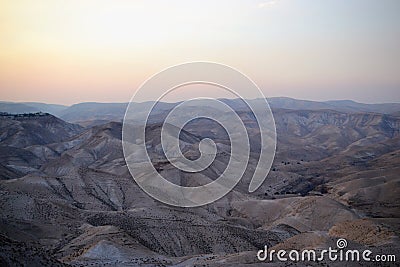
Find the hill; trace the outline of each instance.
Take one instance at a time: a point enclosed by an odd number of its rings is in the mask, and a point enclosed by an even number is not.
[[[244,177],[232,191],[220,200],[205,206],[187,209],[168,206],[156,201],[143,192],[130,176],[123,156],[121,140],[122,122],[109,122],[84,128],[67,122],[48,114],[0,115],[0,166],[1,170],[0,191],[0,241],[4,244],[0,255],[6,263],[17,257],[22,262],[39,261],[76,266],[115,265],[206,265],[213,266],[247,264],[258,264],[255,254],[265,245],[276,248],[319,248],[333,245],[339,237],[345,237],[353,248],[370,249],[376,252],[389,251],[398,256],[400,252],[399,201],[400,117],[370,112],[349,112],[323,109],[309,110],[273,108],[278,138],[276,156],[270,173],[262,186],[253,195],[247,192],[251,171],[257,164],[260,142],[254,117],[244,109],[236,107],[252,139],[250,159]],[[180,135],[181,148],[187,158],[195,158],[199,155],[198,142],[205,137],[215,140],[218,149],[216,159],[207,169],[198,173],[190,173],[178,170],[164,157],[160,143],[161,121],[171,106],[167,105],[154,114],[147,128],[146,143],[154,168],[171,182],[186,186],[196,186],[210,182],[226,169],[230,154],[229,139],[221,126],[208,120],[197,119],[186,125]],[[166,127],[167,135],[178,129]],[[25,252],[38,250],[37,254]],[[94,109],[102,107],[94,103]]]

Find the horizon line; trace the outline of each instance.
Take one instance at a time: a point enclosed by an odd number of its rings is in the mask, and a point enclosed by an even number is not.
[[[69,105],[67,104],[61,104],[52,102],[30,101],[20,101],[4,100],[0,100],[0,103],[19,104],[37,104],[56,105],[60,106],[69,107],[76,105],[87,103],[98,104],[123,104],[130,103],[130,101],[125,101],[117,102],[113,101],[111,102],[91,101],[87,101],[77,102]],[[400,100],[397,102],[373,102],[368,103],[364,102],[360,102],[352,99],[341,99],[319,100],[303,99],[285,96],[275,96],[273,97],[266,97],[266,99],[287,99],[301,101],[314,102],[318,102],[323,103],[330,102],[349,101],[358,104],[374,105],[381,104],[400,104]],[[162,103],[167,103],[171,104],[183,102],[185,100],[180,100],[182,101],[177,101],[173,102],[169,101],[158,101]],[[155,102],[155,100],[147,100],[149,101],[135,102],[136,103],[140,103]],[[218,99],[229,99],[234,100],[240,98],[215,98]],[[247,99],[248,100],[253,100],[260,99],[262,98],[252,98]]]

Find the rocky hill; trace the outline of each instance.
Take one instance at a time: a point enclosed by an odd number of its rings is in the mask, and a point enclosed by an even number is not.
[[[58,157],[63,148],[60,149],[60,145],[63,141],[73,137],[82,131],[82,127],[78,125],[68,123],[54,116],[47,113],[31,113],[11,115],[4,113],[0,115],[0,171],[0,179],[8,179],[21,177],[29,173],[40,173],[40,167],[51,158]]]

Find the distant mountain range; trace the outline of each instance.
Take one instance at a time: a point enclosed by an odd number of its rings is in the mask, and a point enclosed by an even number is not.
[[[88,102],[80,103],[69,106],[32,102],[3,102],[0,102],[0,112],[5,112],[13,114],[17,113],[48,112],[69,122],[77,122],[84,123],[88,121],[92,122],[98,120],[99,124],[105,121],[122,121],[128,103],[106,103]],[[272,109],[309,110],[332,110],[342,112],[358,113],[363,112],[370,112],[374,113],[400,115],[400,103],[365,104],[349,100],[342,100],[326,101],[322,102],[296,99],[284,97],[274,97],[267,100]],[[243,102],[239,99],[220,99],[236,110],[240,110],[243,106]],[[168,110],[174,107],[177,103],[160,103],[157,107],[160,112]],[[154,102],[135,103],[135,108],[140,112],[144,106],[152,105]],[[249,100],[250,101],[260,105],[264,105],[264,101],[260,99]]]
[[[60,116],[61,112],[68,108],[68,106],[54,104],[50,104],[35,102],[12,102],[0,101],[0,112],[5,112],[13,114],[23,113],[42,112],[47,112],[57,116]]]

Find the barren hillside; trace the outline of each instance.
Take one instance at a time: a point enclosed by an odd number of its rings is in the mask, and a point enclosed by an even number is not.
[[[245,111],[238,112],[245,123],[252,139],[251,146],[252,151],[245,177],[228,195],[216,202],[202,207],[186,209],[167,206],[152,199],[140,189],[129,174],[122,152],[120,122],[109,122],[84,129],[50,115],[33,115],[28,117],[4,116],[0,118],[0,175],[1,243],[0,256],[3,263],[12,264],[16,261],[30,265],[53,264],[79,266],[103,265],[116,266],[138,266],[199,265],[218,266],[236,264],[258,264],[255,254],[262,246],[292,248],[320,248],[335,241],[336,237],[344,237],[355,247],[371,246],[379,252],[388,247],[398,256],[400,251],[399,205],[400,117],[366,112],[350,112],[327,110],[301,110],[273,109],[278,139],[276,156],[271,171],[263,185],[253,194],[246,193],[251,171],[257,163],[260,146],[259,135],[252,117]],[[212,182],[226,167],[230,153],[229,139],[221,127],[206,120],[196,120],[186,126],[180,136],[184,154],[189,158],[198,156],[198,142],[205,137],[214,139],[218,145],[218,152],[215,162],[201,173],[188,173],[177,170],[165,159],[160,148],[160,125],[156,117],[147,128],[148,151],[157,170],[171,181],[188,187]]]

